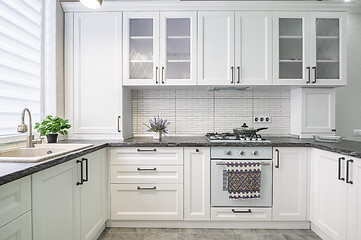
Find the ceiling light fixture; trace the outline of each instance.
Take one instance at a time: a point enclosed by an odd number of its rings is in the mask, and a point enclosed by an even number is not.
[[[81,3],[85,6],[89,8],[95,9],[100,8],[101,4],[102,6],[103,0],[80,0]]]

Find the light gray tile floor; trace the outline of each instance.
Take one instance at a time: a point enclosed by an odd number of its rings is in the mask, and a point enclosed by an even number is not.
[[[106,228],[99,238],[98,240],[321,240],[312,230],[281,230],[249,229],[245,230],[241,229],[183,229],[149,228]]]

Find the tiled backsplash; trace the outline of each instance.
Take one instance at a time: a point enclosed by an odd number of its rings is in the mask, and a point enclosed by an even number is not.
[[[162,118],[166,119],[170,121],[169,132],[172,135],[203,135],[208,132],[230,132],[234,127],[239,127],[245,122],[251,127],[268,127],[269,129],[261,132],[264,134],[285,135],[290,134],[290,90],[278,91],[255,90],[239,91],[230,90],[216,91],[207,91],[203,89],[187,90],[132,90],[133,117],[133,131],[134,135],[141,135],[146,134],[146,126],[142,123],[147,123],[150,118],[158,115]],[[253,123],[253,116],[271,116],[271,123]]]

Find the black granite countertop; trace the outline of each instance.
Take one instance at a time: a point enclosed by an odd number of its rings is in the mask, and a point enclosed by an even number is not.
[[[206,140],[203,136],[198,137],[166,137],[160,142],[150,137],[136,137],[122,141],[110,140],[70,140],[62,141],[62,143],[82,143],[93,144],[93,146],[91,147],[43,161],[38,163],[20,163],[0,162],[0,185],[10,182],[46,169],[101,149],[107,147],[206,147],[229,146],[236,146],[251,147],[255,146],[276,147],[312,147],[346,155],[361,158],[361,142],[351,141],[345,140],[340,143],[323,143],[317,142],[312,139],[300,139],[288,137],[279,137],[267,138],[271,142],[261,143],[212,143]]]

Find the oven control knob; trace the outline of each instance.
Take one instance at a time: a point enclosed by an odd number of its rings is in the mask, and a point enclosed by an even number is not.
[[[253,151],[253,155],[256,155],[254,156],[258,155],[258,151]]]
[[[231,155],[232,154],[231,151],[227,150],[229,151],[226,151],[227,156],[228,155]]]
[[[239,153],[240,155],[244,155],[245,154],[244,151],[241,150]]]

